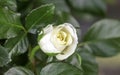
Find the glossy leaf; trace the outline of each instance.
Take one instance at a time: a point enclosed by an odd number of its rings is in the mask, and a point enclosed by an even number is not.
[[[9,62],[10,62],[10,59],[8,53],[6,49],[0,45],[0,67],[1,67],[5,65]]]
[[[5,71],[4,75],[34,75],[34,73],[27,69],[23,67],[14,67],[12,68],[10,68],[6,73]]]
[[[40,75],[82,75],[82,71],[79,69],[71,65],[64,63],[53,63],[49,64],[42,69],[40,73]]]
[[[5,47],[8,48],[9,52],[9,55],[10,57],[14,55],[18,55],[23,53],[27,51],[28,45],[28,41],[26,37],[27,32],[23,32],[19,33],[19,35],[17,37],[6,40],[8,41],[5,43]],[[52,18],[50,17],[53,11],[51,11],[55,8],[54,7],[51,3],[50,5],[46,5],[39,8],[35,10],[33,10],[33,12],[28,15],[27,18],[28,30],[29,30],[34,26],[38,24],[36,23],[43,23],[46,22],[42,20],[48,17],[49,19],[49,17]],[[34,18],[33,20],[33,17],[37,17],[38,18]],[[30,19],[32,19],[32,20],[31,22]],[[50,9],[50,11],[47,10]],[[43,15],[44,12],[45,15]],[[38,15],[39,13],[40,15],[41,16]],[[29,24],[28,23],[29,20]],[[43,22],[40,22],[41,21]]]
[[[82,12],[85,13],[93,13],[91,14],[96,15],[94,14],[104,16],[106,12],[106,6],[103,0],[68,0],[69,5],[73,8],[71,9],[74,10],[80,13]]]
[[[24,29],[21,24],[20,21],[19,17],[20,19],[20,14],[16,13],[15,13],[11,11],[7,8],[4,8],[0,7],[0,39],[8,38],[12,38],[16,36],[17,36],[17,35],[20,30],[24,30]]]
[[[91,51],[87,48],[80,48],[79,47],[78,52],[80,55],[82,60],[81,65],[82,68],[84,73],[82,74],[85,75],[98,75],[98,64],[97,63],[94,55],[92,55]]]
[[[94,55],[101,56],[111,56],[116,55],[119,51],[120,53],[120,44],[119,46],[120,40],[120,32],[119,34],[120,30],[120,22],[116,20],[107,19],[103,19],[105,20],[102,20],[94,24],[88,31],[83,39],[85,44],[88,44],[89,48],[91,48],[92,52],[93,50]]]
[[[22,32],[19,34],[20,35],[14,38],[8,39],[5,44],[5,47],[8,48],[9,55],[10,57],[14,55],[18,55],[23,53],[27,51],[28,47],[28,40],[25,33]]]
[[[55,8],[53,4],[48,4],[41,6],[33,10],[27,15],[26,20],[26,25],[25,26],[29,32],[34,33],[36,32],[36,29],[40,29],[38,28],[43,27],[49,24],[51,21],[53,17],[54,11]]]

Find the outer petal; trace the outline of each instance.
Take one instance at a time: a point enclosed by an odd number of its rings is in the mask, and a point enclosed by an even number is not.
[[[57,56],[55,57],[59,60],[63,60],[66,59],[74,53],[78,43],[78,37],[77,39],[76,29],[70,24],[69,23],[65,23],[66,25],[65,24],[65,29],[69,31],[69,32],[72,36],[73,37],[73,41],[71,45],[68,46],[62,54],[55,55]]]
[[[60,54],[56,55],[56,57],[58,60],[62,60],[66,59],[74,53],[77,46],[77,43],[73,43],[73,44],[69,46],[63,54]]]
[[[51,24],[50,26],[47,26],[47,27],[43,29],[45,35],[42,37],[38,43],[39,44],[41,49],[42,49],[43,52],[48,53],[60,53],[60,51],[55,48],[53,44],[52,44],[50,39],[51,37],[53,28]]]
[[[74,26],[69,23],[64,23],[64,28],[70,33],[73,38],[74,39],[78,40],[76,29],[73,27]]]

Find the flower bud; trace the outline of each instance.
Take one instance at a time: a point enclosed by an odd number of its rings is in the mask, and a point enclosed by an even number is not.
[[[43,52],[49,55],[50,54],[55,54],[55,55],[58,60],[62,60],[66,59],[74,53],[78,43],[78,38],[76,33],[76,29],[70,24],[69,23],[65,23],[57,26],[49,25],[43,29],[42,34],[40,32],[39,36],[43,35],[42,37],[38,42],[38,43],[40,47]]]

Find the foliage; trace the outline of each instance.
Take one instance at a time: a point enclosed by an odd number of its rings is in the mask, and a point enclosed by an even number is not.
[[[104,19],[97,22],[92,25],[82,39],[81,36],[80,26],[76,19],[71,15],[75,13],[79,15],[82,13],[88,13],[93,15],[94,16],[100,16],[104,17],[106,13],[106,5],[104,1],[102,0],[0,0],[0,75],[53,75],[97,75],[98,73],[98,65],[95,59],[96,56],[103,57],[109,57],[118,54],[120,51],[120,44],[119,46],[120,40],[120,21],[111,19]],[[58,61],[56,58],[48,56],[41,51],[38,45],[37,36],[38,38],[38,33],[45,27],[49,24],[60,25],[58,24],[65,23],[66,22],[71,23],[77,29],[78,33],[79,43],[75,53],[70,57],[67,59],[63,61]]]

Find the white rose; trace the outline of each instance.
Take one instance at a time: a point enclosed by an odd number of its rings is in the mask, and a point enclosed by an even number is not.
[[[43,29],[43,37],[39,40],[38,44],[39,44],[41,49],[44,53],[51,54],[57,54],[55,55],[58,60],[63,60],[67,58],[73,54],[74,53],[78,43],[78,38],[76,33],[76,29],[70,24],[69,23],[65,23],[58,26],[55,26],[49,25]],[[39,37],[41,34],[40,32]]]

